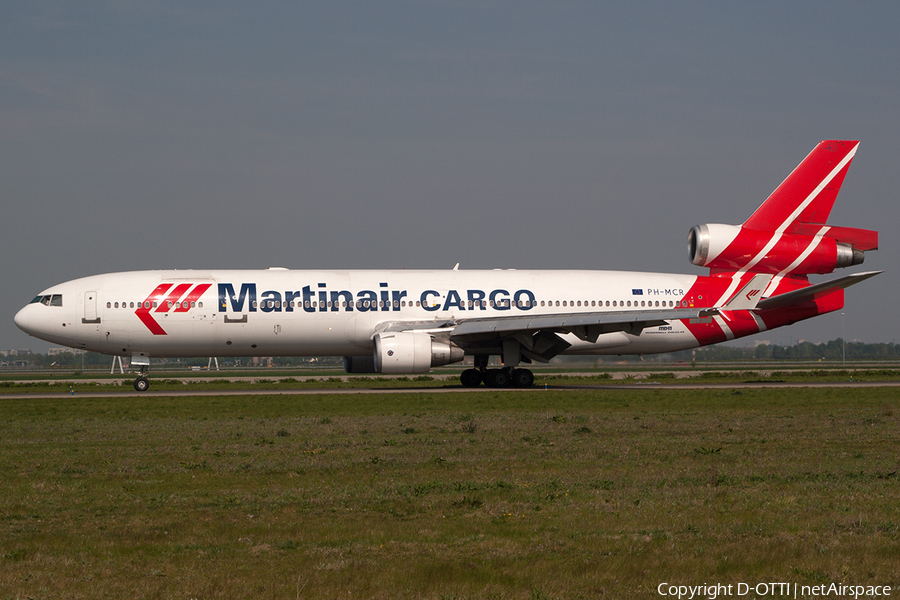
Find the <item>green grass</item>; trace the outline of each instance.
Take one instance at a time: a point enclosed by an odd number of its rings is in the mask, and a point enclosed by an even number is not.
[[[445,394],[266,396],[194,398],[0,399],[0,598],[594,598],[653,597],[660,582],[688,584],[772,581],[900,585],[900,406],[892,389],[642,390],[490,392]]]

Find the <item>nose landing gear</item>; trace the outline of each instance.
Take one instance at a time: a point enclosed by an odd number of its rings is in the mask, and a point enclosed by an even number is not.
[[[146,376],[146,374],[149,364],[140,364],[140,375],[135,379],[133,384],[136,391],[140,392],[144,392],[148,390],[150,386],[149,380]],[[149,363],[149,359],[145,362]]]

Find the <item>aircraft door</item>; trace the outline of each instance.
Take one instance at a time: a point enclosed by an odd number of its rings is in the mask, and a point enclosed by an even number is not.
[[[97,313],[97,291],[86,291],[84,297],[84,314],[82,322],[86,324],[91,323],[101,323]]]

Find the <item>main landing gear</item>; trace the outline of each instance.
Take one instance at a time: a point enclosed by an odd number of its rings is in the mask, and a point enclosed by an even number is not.
[[[476,368],[464,370],[459,377],[464,387],[476,387],[483,383],[488,387],[497,388],[511,387],[522,388],[527,388],[532,386],[534,382],[534,375],[530,370],[517,368],[506,368],[496,369]]]

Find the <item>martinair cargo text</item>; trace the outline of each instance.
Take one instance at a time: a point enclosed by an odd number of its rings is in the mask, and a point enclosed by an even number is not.
[[[461,372],[464,386],[532,386],[533,373],[522,365],[548,361],[559,354],[648,354],[682,350],[750,335],[843,308],[845,288],[878,273],[867,271],[812,285],[808,277],[863,263],[864,252],[878,248],[877,231],[825,225],[859,142],[831,140],[821,142],[742,225],[705,224],[691,228],[687,242],[691,263],[710,269],[708,276],[613,271],[427,270],[181,270],[114,273],[77,279],[48,288],[18,312],[14,320],[21,330],[49,342],[114,355],[127,356],[142,370],[134,385],[141,392],[150,386],[145,374],[151,357],[221,356],[343,356],[347,372],[417,373],[472,357],[474,367]],[[500,357],[503,367],[487,369],[491,355]]]

